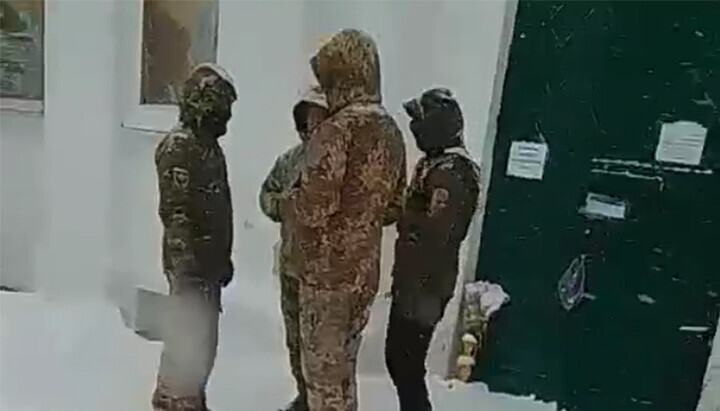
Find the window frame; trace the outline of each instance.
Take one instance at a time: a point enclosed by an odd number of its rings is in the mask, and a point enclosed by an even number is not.
[[[0,113],[16,113],[43,116],[45,107],[45,98],[47,91],[47,55],[46,51],[47,41],[47,8],[48,0],[41,0],[43,8],[42,23],[42,32],[41,36],[42,42],[42,51],[43,93],[42,99],[29,99],[14,97],[6,97],[0,96]]]
[[[126,93],[124,98],[125,104],[124,113],[121,126],[126,129],[137,131],[153,133],[167,133],[176,125],[179,114],[178,106],[174,104],[141,104],[143,30],[144,0],[136,0],[134,1],[122,1],[126,6],[131,7],[124,18],[124,27],[128,27],[123,32],[127,48],[132,66],[127,69],[128,74],[119,76],[121,82],[121,93]],[[217,0],[218,14],[216,31],[217,41],[215,56],[215,62],[220,61],[220,34],[222,1]]]

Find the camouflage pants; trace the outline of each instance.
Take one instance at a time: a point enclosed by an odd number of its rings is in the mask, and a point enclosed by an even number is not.
[[[302,346],[302,367],[307,389],[309,411],[358,411],[356,379],[356,362],[361,340],[361,334],[368,320],[372,296],[363,295],[359,292],[333,291],[317,289],[300,284],[300,327]]]
[[[161,358],[156,387],[152,400],[153,410],[158,411],[207,411],[205,389],[215,361],[218,339],[218,325],[220,309],[220,286],[168,276],[170,284],[170,295],[166,321],[163,331],[164,346]]]
[[[296,382],[298,396],[303,400],[306,396],[306,390],[305,381],[302,372],[300,339],[299,296],[299,280],[284,273],[280,273],[281,291],[281,308],[284,321],[286,346],[289,352],[289,357],[292,374]]]

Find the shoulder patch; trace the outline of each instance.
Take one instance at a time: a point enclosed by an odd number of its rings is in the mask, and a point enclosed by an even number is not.
[[[173,167],[171,171],[172,176],[172,180],[175,187],[183,190],[187,188],[189,184],[189,173],[187,169],[179,167]]]
[[[446,207],[449,196],[449,191],[443,188],[436,188],[432,193],[429,209],[429,213],[431,216],[435,215],[439,212]]]

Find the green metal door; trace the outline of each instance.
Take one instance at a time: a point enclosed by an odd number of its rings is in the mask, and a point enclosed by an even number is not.
[[[720,257],[720,121],[720,2],[519,2],[498,127],[477,278],[500,283],[511,296],[511,303],[502,309],[490,325],[488,339],[478,359],[474,379],[486,382],[491,390],[520,394],[537,394],[541,399],[557,401],[571,411],[648,410],[692,411],[696,404],[718,317],[720,278],[717,261]],[[708,129],[700,165],[658,162],[654,156],[663,124],[681,120],[696,123]],[[549,154],[541,181],[510,177],[506,172],[512,141],[547,142]],[[558,296],[558,282],[571,261],[585,255],[585,296],[570,310],[563,309]],[[625,208],[622,218],[591,219],[579,212],[590,192],[620,199]]]

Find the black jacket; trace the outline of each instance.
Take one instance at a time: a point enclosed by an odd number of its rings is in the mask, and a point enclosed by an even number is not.
[[[398,223],[399,236],[396,242],[392,292],[395,307],[404,317],[434,326],[441,318],[446,304],[453,294],[458,272],[459,250],[477,207],[480,193],[480,181],[479,168],[467,153],[462,144],[463,119],[459,106],[448,89],[433,89],[426,92],[419,98],[405,104],[406,110],[412,119],[411,128],[419,146],[426,154],[418,163],[405,196],[403,215]]]

